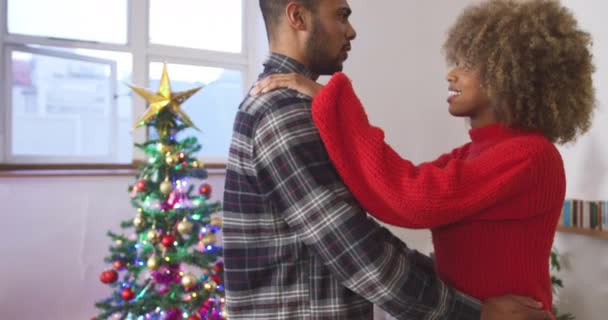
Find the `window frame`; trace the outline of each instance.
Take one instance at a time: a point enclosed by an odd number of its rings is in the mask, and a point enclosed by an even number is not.
[[[0,15],[5,18],[0,27],[0,63],[3,69],[8,69],[9,63],[8,47],[17,47],[33,45],[76,49],[77,48],[131,53],[132,57],[132,82],[137,85],[149,86],[149,67],[152,62],[163,62],[198,66],[228,68],[242,72],[242,94],[245,95],[250,81],[254,79],[254,75],[258,70],[257,61],[254,56],[256,54],[253,41],[255,29],[251,27],[254,21],[253,12],[257,9],[251,1],[241,0],[241,36],[241,53],[234,53],[154,44],[149,41],[150,0],[127,0],[127,44],[118,44],[13,34],[8,34],[8,0],[0,0]],[[71,162],[58,163],[48,160],[48,157],[40,157],[35,161],[21,162],[13,160],[7,141],[11,140],[8,124],[11,106],[7,104],[4,108],[0,108],[0,169],[51,169],[55,167],[81,169],[117,167],[124,168],[125,164],[119,163],[117,157],[110,163]],[[132,99],[132,122],[146,110],[146,102],[138,97]],[[227,159],[223,157],[204,157],[200,159],[210,168],[225,168]],[[144,128],[132,131],[133,143],[145,142],[149,133]],[[146,155],[139,149],[133,147],[132,166],[146,160]],[[10,70],[0,73],[0,82],[6,82]],[[0,96],[7,96],[7,86],[0,85]],[[8,103],[8,98],[0,100],[2,104]]]

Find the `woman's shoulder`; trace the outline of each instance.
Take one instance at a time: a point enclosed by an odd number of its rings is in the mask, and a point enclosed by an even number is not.
[[[559,151],[553,142],[543,135],[539,133],[521,133],[509,139],[505,139],[499,146],[506,156],[513,156],[527,158],[533,161],[535,160],[547,164],[547,162],[552,162],[563,166],[562,159]]]

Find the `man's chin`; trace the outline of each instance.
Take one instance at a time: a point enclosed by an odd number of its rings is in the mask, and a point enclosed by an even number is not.
[[[338,64],[337,62],[333,68],[332,67],[333,71],[331,74],[338,72],[339,72],[343,71],[343,64],[342,62],[338,62]]]
[[[314,72],[319,75],[330,76],[337,72],[341,72],[343,70],[343,66],[341,65],[331,68],[324,69],[319,72]]]

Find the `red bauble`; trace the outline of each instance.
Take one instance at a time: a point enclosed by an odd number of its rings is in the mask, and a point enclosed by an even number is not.
[[[222,280],[220,276],[216,275],[212,275],[211,278],[216,284],[220,284],[222,283],[221,279]]]
[[[162,245],[167,248],[172,247],[175,240],[175,237],[169,234],[164,236],[163,237],[161,241]]]
[[[138,191],[145,191],[146,187],[146,181],[142,179],[141,179],[139,180],[138,180],[135,187],[137,190]]]
[[[209,198],[211,194],[212,190],[212,189],[211,185],[205,183],[201,185],[199,189],[199,193],[207,198]]]
[[[128,301],[132,300],[135,296],[135,294],[131,288],[126,288],[122,290],[121,294],[121,298],[126,301]]]
[[[106,270],[101,273],[99,278],[102,283],[109,284],[113,283],[117,280],[118,276],[118,273],[114,270]]]
[[[114,261],[113,265],[116,270],[121,270],[125,268],[126,266],[125,262],[117,260],[118,261]]]
[[[223,270],[224,266],[223,262],[218,262],[214,267],[214,271],[217,273],[221,272]]]
[[[197,315],[192,315],[188,317],[187,320],[201,320],[201,318]]]

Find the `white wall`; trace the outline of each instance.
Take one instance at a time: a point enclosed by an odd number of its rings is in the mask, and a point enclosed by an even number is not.
[[[0,178],[0,219],[2,227],[2,239],[0,246],[0,319],[31,319],[66,320],[89,319],[96,315],[95,302],[110,295],[110,289],[98,280],[100,272],[109,267],[102,260],[108,253],[109,240],[106,236],[107,230],[120,231],[120,221],[134,218],[136,211],[131,207],[127,186],[134,181],[134,177],[54,177]],[[223,175],[214,175],[208,180],[214,189],[211,199],[216,199],[223,194]]]
[[[416,1],[388,0],[381,1],[349,0],[353,11],[352,22],[359,33],[344,71],[351,77],[373,123],[385,129],[388,142],[403,155],[417,162],[430,159],[468,140],[467,133],[468,127],[464,121],[449,116],[445,101],[447,89],[445,78],[446,67],[440,49],[447,29],[464,7],[475,1],[463,0],[442,1],[438,0]],[[576,144],[562,149],[567,170],[568,196],[586,199],[608,199],[608,150],[602,140],[608,133],[608,127],[602,125],[608,118],[608,113],[605,109],[608,102],[608,33],[602,13],[608,11],[608,4],[598,0],[590,1],[570,0],[564,2],[574,10],[581,22],[582,26],[592,32],[595,39],[595,59],[598,70],[595,83],[601,105],[591,132]],[[580,320],[604,319],[608,313],[608,306],[605,302],[608,297],[608,241],[584,236],[558,233],[555,244],[565,258],[565,271],[561,274],[566,288],[559,294],[561,311],[573,312]],[[429,232],[425,231],[415,231],[395,228],[391,229],[412,247],[424,252],[432,251]]]
[[[382,1],[350,0],[350,5],[353,11],[351,21],[357,32],[357,37],[352,44],[352,50],[344,70],[351,78],[360,98],[364,102],[371,122],[385,129],[387,142],[404,156],[415,162],[431,159],[465,142],[467,138],[467,126],[464,120],[450,117],[447,111],[447,84],[445,80],[446,67],[440,50],[446,30],[467,1],[463,0],[439,1],[416,1],[386,0]],[[427,254],[433,250],[430,232],[425,230],[411,230],[389,227],[391,231],[405,241],[409,246]],[[385,313],[376,308],[376,319],[390,319]]]
[[[605,139],[608,135],[608,55],[608,32],[604,12],[608,12],[608,2],[597,0],[562,0],[564,4],[572,9],[583,28],[590,32],[594,39],[594,58],[597,69],[594,79],[599,105],[599,109],[595,116],[593,126],[589,133],[574,144],[560,148],[566,164],[567,180],[567,197],[591,200],[608,200],[608,148],[606,148]],[[565,259],[565,271],[561,274],[565,287],[560,294],[560,305],[564,311],[569,311],[576,315],[578,319],[605,319],[608,312],[608,250],[608,240],[559,233],[554,243]]]

